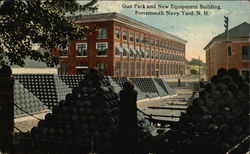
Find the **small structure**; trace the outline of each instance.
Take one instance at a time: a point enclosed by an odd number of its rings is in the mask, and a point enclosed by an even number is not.
[[[215,37],[206,45],[204,49],[206,52],[206,63],[207,61],[206,69],[206,73],[207,79],[209,79],[214,75],[216,75],[217,70],[220,68],[224,68],[228,69],[233,68],[237,68],[243,76],[248,76],[249,78],[250,67],[249,69],[250,63],[250,43],[249,41],[250,37],[249,32],[250,34],[250,24],[246,22],[243,23],[229,30],[228,31],[228,40],[227,42],[226,34],[225,32]]]

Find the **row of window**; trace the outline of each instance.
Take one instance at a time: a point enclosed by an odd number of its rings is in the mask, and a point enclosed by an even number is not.
[[[97,55],[107,55],[107,52],[108,46],[107,42],[98,42],[100,43],[96,43],[96,47]],[[76,55],[79,56],[87,56],[87,43],[77,43],[76,46]],[[68,56],[68,47],[64,48],[60,48],[59,51],[59,56]]]
[[[129,35],[128,35],[127,31],[123,31],[122,35],[122,39],[125,40],[127,40],[128,39],[127,37],[129,36],[129,41],[132,42],[140,43],[141,42],[143,44],[159,47],[172,50],[184,52],[184,49],[181,47],[175,46],[170,44],[163,40],[161,41],[147,38],[147,37],[143,36],[140,38],[138,33],[137,35],[136,33],[135,38],[134,40],[134,35],[133,33],[129,33]],[[107,29],[105,28],[99,28],[98,31],[98,39],[107,39]],[[115,32],[115,37],[119,39],[120,37],[120,33],[121,33],[119,29],[116,29]],[[86,36],[84,36],[83,39],[86,39]]]
[[[124,45],[124,47],[120,47],[120,45],[116,45],[116,48],[115,55],[120,56],[120,54],[121,52],[123,56],[127,56],[141,58],[139,57],[146,58],[156,59],[165,60],[184,61],[184,56],[176,55],[155,51],[150,52],[149,50],[144,51],[142,50],[132,48],[128,49],[127,45]],[[96,42],[96,47],[97,55],[107,55],[107,52],[108,46],[107,42],[98,42],[97,44]],[[76,55],[79,56],[87,56],[87,43],[77,43],[76,46]],[[59,56],[68,56],[68,47],[66,48],[60,48]]]
[[[242,46],[241,49],[242,56],[242,60],[250,60],[250,46]],[[231,46],[228,46],[227,52],[229,57],[230,56],[231,56],[235,54],[235,52],[232,48]]]
[[[128,39],[127,37],[129,36],[129,41],[132,42],[140,43],[141,42],[143,44],[159,47],[167,49],[175,50],[176,51],[180,51],[184,52],[184,49],[180,47],[171,45],[172,44],[166,43],[168,42],[163,40],[161,41],[152,39],[146,38],[148,37],[142,36],[140,39],[139,34],[135,34],[135,38],[134,40],[134,35],[133,33],[129,33],[129,35],[128,35],[127,31],[123,31],[122,34],[122,39],[126,41]],[[115,32],[115,36],[118,40],[120,37],[120,33],[122,32],[118,29],[116,29]]]
[[[119,46],[121,45],[116,45],[116,49],[115,54],[116,56],[120,56],[120,55],[133,57],[140,58],[140,57],[143,58],[165,60],[183,61],[184,61],[184,56],[180,55],[176,55],[168,53],[165,53],[157,51],[151,50],[153,51],[148,50],[144,51],[145,50],[139,50],[137,47],[136,49],[132,48],[128,48],[127,45],[125,45],[122,47]]]
[[[136,76],[140,76],[140,72],[141,72],[142,76],[146,75],[148,76],[153,75],[151,76],[161,75],[165,75],[178,74],[183,75],[184,73],[184,67],[183,65],[167,64],[158,64],[160,65],[153,64],[149,64],[141,63],[143,64],[137,63],[130,63],[130,64],[126,62],[116,62],[115,65],[115,75],[118,76],[128,76],[132,77]],[[141,66],[141,70],[140,70],[140,66]]]
[[[86,62],[77,62],[76,65],[76,74],[86,74],[87,72],[88,67],[88,63]],[[99,70],[102,74],[107,75],[107,63],[105,62],[96,62],[96,66],[95,67],[99,69]],[[60,63],[60,68],[59,66],[58,73],[61,74],[68,74],[68,63]]]

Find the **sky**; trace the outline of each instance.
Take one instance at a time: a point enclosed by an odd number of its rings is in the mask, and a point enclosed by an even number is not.
[[[224,32],[225,31],[224,24],[224,16],[229,16],[229,29],[230,29],[244,22],[250,23],[250,1],[97,1],[98,9],[98,13],[117,12],[149,25],[167,32],[171,34],[175,35],[187,41],[186,48],[186,58],[189,60],[193,58],[199,58],[205,62],[205,52],[203,49],[209,42],[212,38]],[[145,7],[148,5],[160,5],[169,6],[169,8],[142,8],[135,7],[135,4],[144,4]],[[139,15],[134,12],[143,12],[147,11],[156,12],[163,11],[165,15]],[[180,9],[171,8],[171,4],[173,6],[197,6],[197,8]],[[196,14],[196,11],[200,11],[202,15],[183,15],[182,11],[188,12],[192,12],[192,10]],[[179,12],[179,16],[173,15],[166,15],[167,10],[173,13]],[[214,7],[214,9],[205,8],[201,8],[200,5],[206,6],[208,5]],[[132,8],[124,8],[125,4],[127,6],[132,5]],[[203,15],[207,10],[208,15]]]

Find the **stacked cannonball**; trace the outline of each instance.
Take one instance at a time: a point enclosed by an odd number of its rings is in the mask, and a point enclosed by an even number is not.
[[[51,113],[46,114],[45,120],[39,121],[38,126],[33,128],[32,131],[33,137],[39,139],[60,140],[65,142],[81,144],[89,144],[93,141],[95,145],[105,146],[109,146],[115,143],[117,136],[117,132],[119,116],[119,110],[118,105],[119,101],[118,94],[114,92],[113,88],[107,79],[99,73],[96,69],[92,69],[90,73],[79,83],[79,87],[73,88],[72,93],[66,94],[65,100],[59,102],[59,106],[54,106]]]
[[[38,126],[33,128],[31,132],[33,138],[39,140],[39,139],[52,140],[73,143],[85,145],[89,145],[93,143],[97,147],[113,147],[117,146],[118,134],[118,129],[120,112],[119,108],[119,95],[115,92],[108,79],[102,75],[95,69],[91,69],[90,73],[84,77],[84,79],[79,83],[79,87],[72,88],[72,93],[67,94],[64,101],[59,102],[59,106],[54,106],[51,113],[46,114],[45,119],[38,122]],[[144,130],[146,134],[150,130]],[[144,124],[143,126],[149,126]]]
[[[21,115],[26,114],[25,112],[31,113],[38,112],[42,111],[47,109],[47,106],[46,106],[35,96],[31,93],[21,84],[16,80],[15,79],[14,92],[14,104],[15,102],[14,111],[14,115],[17,116]]]
[[[249,135],[249,83],[241,77],[236,69],[231,69],[228,71],[224,69],[219,69],[216,75],[211,78],[211,82],[206,83],[204,89],[200,90],[199,94],[199,98],[194,99],[191,106],[188,107],[186,113],[181,114],[180,121],[175,125],[173,125],[171,130],[167,132],[163,142],[164,150],[168,152],[175,153],[210,154],[223,154],[225,153]],[[236,153],[239,154],[246,152],[249,147],[247,146],[241,145]]]
[[[138,128],[140,131],[139,130],[139,135],[137,136],[141,137],[138,139],[141,139],[145,136],[149,135],[151,132],[155,130],[155,127],[154,126],[150,124],[149,120],[145,119],[143,114],[139,111],[137,111]]]

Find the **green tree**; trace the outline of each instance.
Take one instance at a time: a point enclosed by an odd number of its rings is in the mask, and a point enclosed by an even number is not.
[[[42,53],[31,48],[34,44],[38,44],[42,48],[49,50],[59,45],[66,46],[68,40],[73,40],[80,39],[84,35],[92,29],[89,27],[82,27],[74,23],[76,18],[72,18],[66,17],[66,14],[70,14],[73,16],[75,12],[85,12],[87,11],[94,12],[98,9],[95,4],[97,0],[92,0],[82,5],[76,2],[76,0],[0,0],[0,64],[6,64],[6,58],[10,65],[16,65],[23,66],[25,58],[29,57],[34,60],[44,62],[49,66],[56,66],[59,62],[59,58],[52,55],[51,52],[46,52]]]
[[[202,65],[205,65],[205,63],[201,60],[194,58],[192,58],[188,63],[191,65],[200,65],[198,64]]]

